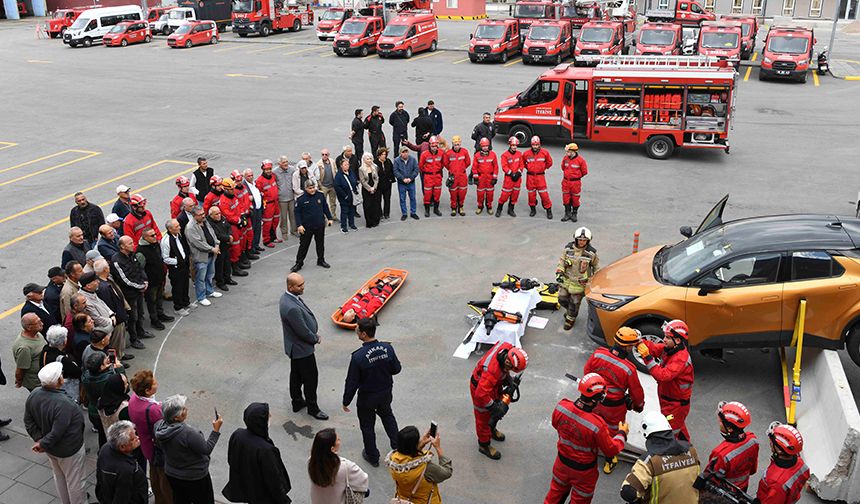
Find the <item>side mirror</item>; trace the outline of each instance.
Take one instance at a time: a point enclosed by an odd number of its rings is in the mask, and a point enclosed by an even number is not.
[[[686,238],[690,238],[692,236],[693,232],[691,227],[689,226],[682,226],[679,231],[680,231],[680,234]]]
[[[717,278],[707,277],[700,281],[697,285],[699,288],[698,295],[703,296],[721,289],[722,284]]]
[[[470,32],[469,38],[471,41],[474,37],[474,34],[471,34]]]

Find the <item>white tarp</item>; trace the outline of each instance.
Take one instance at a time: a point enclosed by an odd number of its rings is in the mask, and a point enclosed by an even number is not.
[[[490,304],[490,309],[502,310],[509,313],[521,313],[523,322],[516,324],[502,321],[498,322],[488,334],[482,323],[478,326],[469,342],[465,344],[461,343],[455,351],[453,356],[467,359],[478,343],[494,344],[499,341],[508,342],[517,347],[521,347],[520,340],[524,334],[531,312],[542,299],[537,289],[533,289],[525,291],[512,292],[504,289],[498,289]]]

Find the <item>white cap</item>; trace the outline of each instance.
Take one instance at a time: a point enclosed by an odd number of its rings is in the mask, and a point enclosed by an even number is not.
[[[109,213],[105,219],[106,223],[110,224],[114,222],[116,222],[122,220],[116,213]]]
[[[58,362],[52,362],[45,365],[38,373],[38,377],[42,385],[53,385],[57,383],[62,375],[63,367],[62,363]]]
[[[130,188],[128,186],[121,184],[117,186],[116,191],[117,194],[128,192],[130,191]]]

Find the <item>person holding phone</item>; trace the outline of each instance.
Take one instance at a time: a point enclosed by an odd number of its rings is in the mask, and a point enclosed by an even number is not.
[[[441,436],[434,421],[429,429],[422,437],[415,426],[407,426],[397,433],[397,449],[390,452],[386,457],[385,462],[396,485],[396,497],[407,500],[414,504],[441,504],[442,500],[438,485],[453,475],[452,461],[444,455],[441,445]],[[434,462],[431,447],[436,453],[438,460]]]

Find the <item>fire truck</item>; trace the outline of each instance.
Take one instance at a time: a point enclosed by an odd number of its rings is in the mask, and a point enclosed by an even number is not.
[[[806,82],[813,56],[813,46],[817,41],[812,29],[799,27],[785,26],[771,26],[767,34],[762,52],[762,61],[758,80],[765,80],[771,78],[784,78]]]
[[[521,43],[524,39],[533,21],[540,20],[548,20],[559,19],[561,14],[562,6],[560,2],[549,0],[517,0],[514,5],[510,7],[510,15],[519,20],[520,37]]]
[[[71,26],[81,13],[88,9],[97,8],[94,6],[89,6],[87,7],[76,7],[68,9],[59,9],[53,12],[47,24],[47,32],[51,38],[61,38],[67,28]]]
[[[246,37],[250,34],[258,34],[262,37],[266,37],[273,32],[279,33],[285,30],[294,31],[300,31],[304,25],[313,25],[314,19],[314,13],[309,4],[303,7],[295,3],[286,3],[282,0],[233,0],[232,23],[233,31],[241,37]]]
[[[646,17],[648,21],[657,22],[673,22],[685,26],[699,26],[704,21],[712,21],[716,20],[716,14],[705,9],[702,3],[697,0],[676,0],[675,9],[658,9],[646,11]]]
[[[589,140],[597,142],[632,143],[643,144],[648,157],[667,160],[677,148],[717,149],[729,153],[729,136],[733,119],[737,73],[726,61],[700,56],[601,56],[596,68],[584,68],[563,64],[545,72],[528,88],[503,100],[496,109],[494,119],[498,134],[517,137],[521,144],[527,144],[532,135],[569,141]]]
[[[366,3],[362,0],[346,0],[343,5],[329,8],[324,11],[317,21],[316,26],[316,31],[317,37],[321,40],[333,39],[338,33],[343,23],[354,16],[368,16],[384,18],[384,13],[385,9],[383,3],[374,1]]]
[[[562,8],[561,19],[570,23],[572,28],[575,32],[581,29],[583,25],[593,20],[609,20],[609,13],[601,7],[600,3],[590,0],[576,0],[573,2],[565,3]]]

